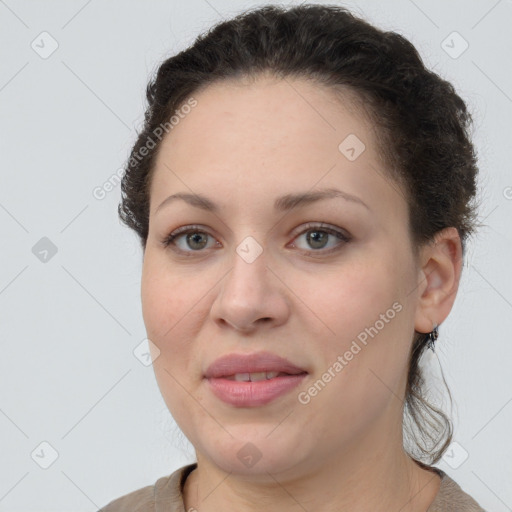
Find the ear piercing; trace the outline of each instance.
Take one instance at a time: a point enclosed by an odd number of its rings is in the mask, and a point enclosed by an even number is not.
[[[429,333],[428,332],[427,343],[427,349],[431,349],[433,353],[434,352],[435,352],[434,346],[437,339],[439,335],[438,330],[438,325],[434,324],[433,330]]]

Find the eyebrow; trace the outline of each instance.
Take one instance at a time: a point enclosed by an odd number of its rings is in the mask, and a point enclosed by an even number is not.
[[[353,203],[361,205],[370,211],[370,209],[359,197],[334,188],[328,188],[319,190],[312,192],[297,193],[284,195],[276,199],[274,203],[274,209],[277,211],[286,211],[290,209],[307,205],[324,199],[341,198]],[[155,214],[164,207],[177,200],[182,200],[193,206],[210,212],[219,213],[219,206],[210,199],[200,194],[177,193],[167,197],[155,210]]]

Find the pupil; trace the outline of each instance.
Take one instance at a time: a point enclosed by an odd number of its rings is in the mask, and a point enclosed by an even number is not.
[[[191,248],[200,248],[205,247],[206,243],[204,239],[202,244],[199,240],[199,246],[194,247],[194,243],[198,242],[198,237],[199,239],[204,236],[203,235],[198,233],[192,233],[194,234],[189,234],[187,238],[187,242]]]
[[[313,236],[309,233],[307,237],[308,239],[308,243],[312,243],[312,247],[317,248],[321,248],[325,246],[325,242],[328,234],[324,232],[318,231],[312,231],[311,233],[316,236]],[[322,243],[322,238],[323,240],[324,243]],[[319,245],[316,243],[320,242]]]

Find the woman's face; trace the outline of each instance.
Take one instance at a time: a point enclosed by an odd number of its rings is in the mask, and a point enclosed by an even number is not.
[[[377,448],[401,434],[402,408],[410,343],[414,334],[419,272],[410,247],[407,204],[397,185],[386,176],[371,127],[349,100],[343,101],[328,89],[297,79],[280,80],[261,78],[250,84],[238,82],[213,84],[194,96],[196,102],[166,136],[158,154],[151,190],[149,234],[143,262],[142,291],[143,317],[153,348],[155,376],[170,412],[195,448],[198,456],[226,470],[242,473],[277,472],[318,465],[365,451],[367,457],[379,456]],[[209,366],[218,358],[229,354],[245,355],[267,352],[286,359],[306,374],[253,383],[205,378]],[[301,201],[290,198],[333,189],[341,193]],[[168,247],[161,242],[181,227],[191,231],[179,233]],[[161,203],[173,194],[188,194],[189,200],[177,198]],[[213,391],[224,388],[223,396]]]

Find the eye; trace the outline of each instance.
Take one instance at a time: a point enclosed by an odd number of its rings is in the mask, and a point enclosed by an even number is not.
[[[210,248],[217,243],[210,234],[204,231],[198,226],[185,226],[174,231],[163,239],[161,243],[166,247],[173,245],[176,247],[177,252],[188,253],[197,252],[201,252],[202,249]],[[209,237],[213,240],[213,244],[209,244],[208,237]]]
[[[296,246],[295,242],[305,235],[304,241],[310,246],[305,248],[297,247],[307,254],[317,253],[321,255],[329,254],[340,249],[343,244],[348,242],[352,239],[343,232],[321,223],[308,223],[305,230],[301,231],[294,239],[292,246]],[[167,247],[173,246],[172,249],[176,252],[191,255],[202,252],[203,249],[208,249],[220,244],[208,233],[199,226],[184,226],[174,231],[161,240],[162,246]]]
[[[310,253],[314,252],[322,254],[322,255],[331,253],[340,249],[343,244],[350,241],[350,237],[341,231],[327,226],[324,224],[318,224],[310,223],[306,225],[307,229],[302,231],[294,240],[294,242],[305,235],[304,240],[309,247],[298,247]]]

